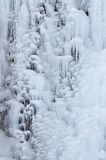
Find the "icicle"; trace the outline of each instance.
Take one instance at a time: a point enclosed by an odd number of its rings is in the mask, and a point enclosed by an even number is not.
[[[6,4],[6,1],[1,0],[0,3],[0,8],[1,6],[0,13],[0,58],[1,56],[0,61],[0,86],[2,86],[5,80],[6,71],[7,67],[6,58],[5,52],[7,51],[7,33],[8,17],[8,8],[7,10],[8,6],[8,0]]]
[[[7,40],[7,30],[8,18],[8,14],[7,7],[6,7],[4,2],[2,1],[0,1],[0,7],[1,5],[0,14],[0,43],[2,40],[2,42]]]
[[[73,60],[76,62],[78,62],[80,57],[84,54],[84,49],[85,51],[84,46],[82,40],[79,38],[75,38],[73,39],[69,42],[65,44],[64,49],[65,49],[65,53],[72,56]]]
[[[90,38],[89,36],[90,24],[89,19],[83,11],[75,9],[74,8],[68,17],[67,21],[70,21],[71,18],[70,29],[71,27],[71,31],[70,35],[71,33],[71,38],[78,37],[82,39],[85,45],[86,45],[89,38]]]
[[[102,0],[98,0],[98,3],[96,0],[92,0],[90,3],[90,16],[91,22],[92,36],[92,40],[94,44],[97,49],[102,49],[106,47],[106,35],[105,37],[106,33],[106,11],[105,13],[106,7],[106,1],[104,0],[100,1]]]
[[[25,34],[29,27],[29,12],[26,4],[23,4],[21,7],[21,9],[18,16],[17,32],[17,39],[20,40],[22,39],[22,35],[24,35],[24,32]]]
[[[63,56],[51,56],[45,55],[44,60],[45,62],[49,64],[51,69],[55,69],[53,70],[58,73],[59,74],[60,74],[64,77],[65,77],[68,70],[69,65],[72,59],[73,58],[69,55]]]

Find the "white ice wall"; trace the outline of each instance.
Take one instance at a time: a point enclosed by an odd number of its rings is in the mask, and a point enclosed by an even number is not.
[[[16,33],[16,37],[19,42],[23,37],[22,35],[24,35],[28,29],[29,28],[29,24],[30,18],[29,20],[30,17],[28,8],[26,4],[27,3],[23,3],[21,6],[20,11],[18,13],[18,19]]]
[[[90,3],[90,14],[91,24],[92,36],[92,40],[94,44],[97,49],[101,49],[106,48],[106,1],[104,0],[91,0]]]
[[[6,54],[5,54],[7,47],[7,36],[8,20],[8,5],[9,3],[8,2],[10,1],[6,0],[8,1],[4,0],[0,0],[0,88],[3,88],[1,87],[4,82],[5,78],[6,70],[6,65],[7,67],[6,62]]]

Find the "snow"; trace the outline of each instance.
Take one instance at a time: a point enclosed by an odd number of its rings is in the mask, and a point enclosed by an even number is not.
[[[34,133],[36,133],[35,150],[37,145],[37,150],[36,159],[50,159],[83,160],[85,159],[90,160],[94,160],[101,159],[105,160],[106,156],[106,116],[106,100],[105,96],[106,92],[106,64],[106,50],[97,50],[105,47],[105,38],[97,37],[99,36],[98,32],[104,35],[105,32],[98,27],[99,23],[99,18],[104,19],[99,16],[103,16],[97,8],[94,7],[98,6],[103,5],[103,1],[99,1],[97,2],[92,0],[89,5],[89,1],[83,1],[83,3],[78,5],[76,9],[75,8],[70,11],[70,15],[72,15],[68,17],[68,21],[71,16],[71,26],[67,21],[68,25],[64,30],[64,26],[61,30],[60,33],[56,31],[55,23],[58,18],[54,20],[54,24],[49,18],[45,20],[46,26],[45,28],[42,24],[41,32],[44,38],[44,52],[42,58],[46,64],[45,63],[45,68],[47,76],[48,76],[52,86],[55,84],[55,86],[58,91],[54,91],[60,96],[62,92],[63,97],[56,97],[56,102],[54,102],[47,113],[40,112],[35,118],[33,129]],[[76,59],[77,65],[76,63],[78,75],[76,73],[77,80],[75,81],[77,89],[73,91],[73,97],[69,94],[68,102],[64,95],[68,96],[69,90],[65,95],[66,86],[62,81],[58,84],[56,75],[62,74],[62,78],[67,77],[70,62],[72,62],[71,51],[72,47],[76,49],[76,57],[78,53],[80,53],[79,62]],[[88,10],[88,8],[83,8],[86,3],[89,7],[90,17],[86,15],[83,11],[79,11],[78,7],[82,7],[84,10]],[[67,29],[69,32],[69,27],[71,27],[70,35],[68,35],[64,38],[62,37]],[[66,49],[64,53],[60,52],[62,47]],[[94,13],[92,7],[96,8]],[[95,44],[92,49],[93,42]],[[96,12],[98,12],[98,19]],[[96,15],[96,18],[92,17]],[[57,71],[59,74],[55,74]],[[52,40],[56,39],[56,41]],[[97,23],[94,22],[97,21]]]
[[[8,136],[10,135],[15,138],[8,138],[4,132],[0,130],[0,160],[11,160],[14,158],[22,160],[57,160],[106,160],[106,93],[106,10],[106,0],[100,0],[34,0],[0,0],[0,58],[0,128],[4,130]]]
[[[105,120],[106,122],[106,106],[105,108],[106,102],[106,97],[105,99],[106,89],[105,85],[106,77],[105,75],[106,69],[105,63],[106,59],[106,50],[104,50],[99,52],[95,52],[87,53],[83,58],[80,65],[81,69],[80,74],[80,82],[78,86],[78,93],[76,93],[75,97],[73,100],[73,107],[72,111],[75,116],[75,124],[74,129],[76,132],[76,136],[71,139],[69,136],[69,140],[65,142],[68,149],[64,154],[64,158],[67,157],[66,159],[70,159],[70,157],[73,157],[73,159],[81,159],[79,160],[86,159],[91,159],[89,160],[98,159],[103,156],[103,160],[106,154],[106,142],[105,138],[106,130],[105,130],[106,125]],[[82,67],[83,64],[83,69]]]
[[[15,159],[11,157],[13,156],[15,149],[15,140],[12,138],[8,138],[3,131],[0,130],[0,160],[11,160]]]
[[[79,64],[80,71],[78,89],[73,99],[71,99],[71,102],[67,103],[65,101],[59,100],[54,104],[48,114],[44,113],[39,113],[35,119],[34,130],[40,139],[36,139],[35,145],[38,149],[37,155],[37,159],[47,158],[48,159],[57,159],[55,158],[70,160],[70,159],[75,160],[81,160],[86,159],[88,160],[101,159],[105,160],[106,154],[106,106],[105,108],[106,102],[106,97],[105,99],[106,89],[105,85],[106,77],[106,64],[105,66],[106,60],[106,49],[98,52],[91,50],[87,52],[82,58]],[[39,142],[41,146],[39,147]],[[42,153],[40,152],[42,149]]]
[[[96,53],[90,53],[84,57],[87,57],[83,59],[83,66],[84,66],[81,72],[81,76],[83,77],[81,80],[80,85],[79,83],[80,90],[78,100],[79,98],[79,105],[82,107],[87,107],[91,106],[93,107],[97,106],[101,108],[101,107],[105,108],[105,102],[106,104],[105,96],[104,96],[106,93],[105,87],[106,89],[105,82],[106,78],[105,73],[106,75],[106,69],[105,65],[106,61],[106,55],[105,57],[106,51],[106,50],[101,51]],[[83,96],[86,95],[86,98],[83,102],[82,100]],[[83,87],[84,85],[85,87],[85,88]],[[81,106],[80,104],[81,101]]]

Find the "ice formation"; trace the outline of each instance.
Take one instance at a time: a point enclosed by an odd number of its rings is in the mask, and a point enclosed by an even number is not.
[[[7,160],[5,159],[34,160],[65,160],[106,160],[106,102],[105,98],[106,90],[106,65],[106,0],[20,0],[0,0],[0,75],[0,130],[0,139],[3,146],[7,148],[4,152],[0,143],[0,159]],[[12,152],[10,147],[14,148]]]

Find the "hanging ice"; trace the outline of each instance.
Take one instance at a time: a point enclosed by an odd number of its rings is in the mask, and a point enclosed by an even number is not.
[[[90,3],[90,10],[89,8],[91,22],[92,38],[92,40],[94,44],[97,49],[102,49],[106,47],[106,2],[105,0],[101,0],[95,1],[97,0],[91,0]]]
[[[29,21],[30,21],[29,17],[29,13],[28,8],[26,4],[23,4],[21,7],[21,8],[18,14],[18,18],[17,31],[17,39],[20,40],[22,39],[22,35],[25,34],[29,27]]]

